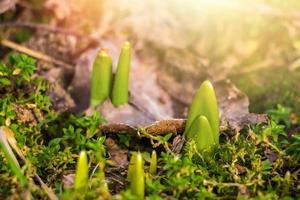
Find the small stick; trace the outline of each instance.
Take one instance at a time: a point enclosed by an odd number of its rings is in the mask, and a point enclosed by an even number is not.
[[[158,121],[150,125],[143,127],[148,134],[153,135],[162,135],[170,133],[176,134],[183,133],[185,126],[186,119],[168,119],[164,120]],[[112,124],[108,124],[100,125],[99,128],[102,133],[107,134],[112,134],[116,133],[121,134],[127,134],[125,133],[132,134],[137,134],[138,128],[133,126],[128,125],[123,123],[114,123]]]
[[[51,57],[47,55],[42,53],[28,48],[6,39],[2,39],[0,43],[0,44],[4,46],[26,54],[40,60],[62,66],[68,69],[71,69],[72,67],[71,65],[64,62]]]

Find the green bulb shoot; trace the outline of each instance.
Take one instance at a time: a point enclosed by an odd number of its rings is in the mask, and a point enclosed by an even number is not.
[[[139,151],[136,155],[136,158],[132,159],[135,161],[132,167],[132,172],[133,172],[130,177],[130,187],[131,193],[137,197],[137,199],[142,200],[144,199],[144,193],[145,187],[144,183],[145,179],[144,174],[144,168],[142,155]]]
[[[87,189],[88,185],[88,178],[89,171],[87,155],[85,151],[81,151],[77,161],[76,174],[75,173],[74,188],[76,190],[81,190],[85,191]]]
[[[155,176],[157,172],[157,155],[155,150],[153,150],[151,155],[151,159],[150,163],[149,172],[151,175]]]
[[[94,107],[100,104],[106,100],[110,95],[112,84],[112,59],[106,51],[102,49],[96,56],[93,66],[91,81],[91,92],[90,105]]]
[[[216,144],[220,143],[219,142],[219,117],[218,106],[216,97],[214,89],[210,81],[207,81],[209,80],[203,82],[197,91],[193,98],[192,103],[189,109],[188,114],[185,131],[184,135],[188,138],[191,138],[194,132],[190,130],[193,122],[197,116],[202,115],[206,117],[211,127],[213,133],[213,137]]]
[[[114,80],[113,88],[112,93],[112,102],[114,106],[118,106],[124,104],[128,102],[128,87],[129,77],[131,58],[131,47],[129,42],[125,42],[121,50],[121,51],[118,62],[117,69]]]
[[[198,151],[200,151],[211,146],[215,144],[215,141],[213,137],[213,133],[210,125],[208,119],[204,116],[197,116],[195,120],[193,122],[190,129],[191,133],[193,133],[191,139],[194,139],[196,146]]]
[[[137,154],[135,153],[133,153],[130,159],[130,161],[128,167],[127,178],[130,183],[132,177],[135,172],[134,171],[134,167],[136,160],[136,158]]]
[[[9,145],[3,129],[3,127],[1,127],[0,130],[0,149],[1,149],[8,164],[12,172],[14,173],[22,187],[26,187],[28,184],[28,182],[20,167],[20,166],[11,148]]]

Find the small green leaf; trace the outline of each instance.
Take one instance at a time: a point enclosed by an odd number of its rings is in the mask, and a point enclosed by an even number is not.
[[[163,140],[166,142],[171,138],[173,134],[171,133],[168,134],[163,137]]]
[[[11,84],[11,81],[7,78],[3,78],[5,77],[1,78],[0,79],[0,85],[2,85],[7,86]]]

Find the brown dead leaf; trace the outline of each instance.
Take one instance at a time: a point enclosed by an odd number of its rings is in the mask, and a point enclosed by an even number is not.
[[[242,174],[246,173],[246,171],[245,167],[242,166],[238,164],[235,164],[235,168],[237,169],[238,173],[238,174]]]
[[[128,150],[121,149],[117,144],[112,138],[107,138],[105,141],[105,146],[106,144],[107,151],[110,156],[110,161],[111,161],[113,166],[121,168],[126,168],[128,164],[127,156],[128,154]]]
[[[32,109],[26,107],[22,105],[14,104],[14,112],[16,113],[17,119],[23,123],[27,123],[35,125],[36,123],[37,125],[37,120]]]
[[[268,149],[265,149],[264,154],[266,158],[271,162],[269,163],[272,163],[276,161],[278,156],[277,155],[277,154],[270,149],[266,148]]]

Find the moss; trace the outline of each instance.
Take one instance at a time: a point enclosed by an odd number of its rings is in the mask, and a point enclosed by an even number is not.
[[[79,198],[96,199],[104,192],[99,189],[103,181],[98,174],[96,166],[106,158],[107,163],[105,176],[111,181],[118,179],[116,184],[107,185],[113,196],[122,196],[126,199],[137,199],[129,189],[129,185],[126,181],[126,174],[110,164],[111,154],[105,152],[105,147],[116,155],[135,150],[139,148],[145,161],[145,197],[151,199],[213,199],[217,198],[232,199],[295,199],[300,198],[299,187],[299,169],[300,155],[299,151],[300,139],[299,134],[293,133],[295,124],[291,125],[289,118],[289,110],[280,107],[269,112],[272,120],[269,124],[251,126],[243,130],[232,138],[225,134],[221,134],[219,146],[199,153],[194,142],[188,142],[179,155],[171,151],[179,143],[180,137],[174,137],[170,134],[153,136],[144,130],[140,130],[138,135],[127,135],[123,137],[111,136],[110,141],[115,140],[113,147],[105,142],[107,136],[101,134],[98,129],[99,125],[105,122],[98,112],[89,117],[82,114],[74,115],[67,113],[57,113],[52,110],[52,105],[46,95],[47,83],[39,77],[32,76],[35,70],[35,62],[25,55],[10,58],[10,63],[0,65],[1,79],[14,84],[1,84],[0,89],[0,126],[4,125],[13,130],[19,146],[27,159],[25,163],[19,160],[23,170],[30,183],[29,189],[34,199],[48,199],[46,195],[36,182],[31,181],[35,171],[46,184],[54,189],[56,194],[64,199],[74,199]],[[76,158],[81,150],[87,151],[90,168],[89,188],[85,194],[78,194],[75,190],[63,188],[62,176],[76,168]],[[22,189],[21,185],[13,175],[5,161],[2,152],[0,152],[0,199],[17,198]],[[39,110],[40,117],[36,117],[34,121],[21,120],[14,110],[15,103],[22,107],[22,112],[33,107]],[[154,148],[157,152],[157,176],[149,176],[150,153]],[[285,82],[271,87],[266,84],[267,90],[273,87],[274,91],[268,93],[274,100],[280,96],[280,91],[284,88],[290,87],[289,83]],[[283,79],[288,73],[278,73],[277,79],[267,80],[269,76],[267,69],[261,81],[276,83]],[[257,95],[268,91],[263,88],[253,89],[252,84],[249,90]],[[16,73],[16,68],[23,70],[24,73]],[[293,73],[293,78],[297,78],[297,73]],[[292,92],[298,92],[295,87]],[[95,169],[95,176],[91,172]],[[144,138],[139,140],[138,136]],[[247,80],[251,80],[249,75]],[[296,84],[296,80],[291,83]]]

